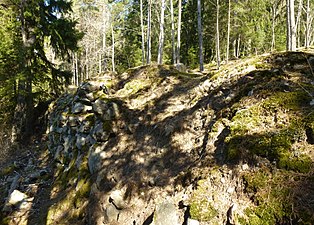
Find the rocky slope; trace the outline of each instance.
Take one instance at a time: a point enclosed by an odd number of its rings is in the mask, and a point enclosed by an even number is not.
[[[17,190],[24,194],[18,203],[10,203],[10,197],[3,203],[10,220],[24,210],[20,203],[31,202],[37,197],[42,202],[30,209],[32,217],[25,217],[26,224],[213,224],[311,224],[314,220],[314,177],[313,172],[314,116],[313,112],[314,98],[314,57],[309,53],[281,53],[232,62],[217,71],[208,69],[207,74],[179,71],[170,66],[148,66],[131,69],[114,78],[106,77],[84,82],[79,88],[60,97],[50,108],[47,136],[48,148],[54,165],[45,170],[38,168],[39,174],[35,181],[21,182],[5,192]],[[20,188],[23,183],[28,187],[39,181],[48,184],[40,198],[26,188]],[[14,183],[14,173],[9,172],[3,173],[2,181],[8,184]],[[42,179],[46,173],[53,176]]]

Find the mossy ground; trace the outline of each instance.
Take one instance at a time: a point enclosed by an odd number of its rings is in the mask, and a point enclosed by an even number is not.
[[[199,180],[198,188],[194,193],[189,203],[190,205],[190,211],[189,211],[191,218],[199,221],[208,222],[213,221],[214,218],[218,215],[218,211],[214,208],[213,204],[213,200],[208,195],[208,190],[202,179],[200,182]]]
[[[245,209],[242,215],[237,217],[239,224],[286,224],[290,223],[297,224],[310,224],[314,221],[313,214],[313,197],[308,200],[300,194],[301,190],[305,193],[312,193],[313,182],[314,156],[313,146],[314,142],[313,128],[314,120],[312,102],[314,98],[314,92],[312,67],[307,60],[310,56],[303,53],[281,53],[252,59],[249,64],[254,64],[255,69],[244,73],[238,72],[246,68],[232,68],[224,65],[220,72],[212,76],[211,80],[221,80],[223,76],[231,79],[230,85],[220,90],[230,89],[234,92],[234,96],[227,104],[220,106],[221,113],[211,127],[208,136],[213,139],[217,138],[216,145],[216,152],[224,152],[223,160],[219,163],[223,163],[233,168],[246,163],[253,169],[238,175],[245,183],[244,191],[253,204]],[[191,216],[200,220],[210,220],[212,210],[209,199],[217,194],[206,192],[206,184],[200,183],[191,200]],[[227,74],[231,71],[236,71],[238,75]],[[226,135],[221,135],[224,130],[228,131]],[[197,197],[202,192],[203,198]],[[305,187],[303,183],[310,185]]]
[[[86,218],[87,209],[91,187],[90,176],[87,163],[87,157],[84,157],[78,169],[75,163],[69,163],[69,168],[66,172],[62,166],[56,169],[60,172],[56,172],[56,179],[53,185],[52,192],[51,201],[55,202],[49,209],[47,213],[47,224],[86,224],[85,218]],[[71,160],[75,162],[76,156]]]

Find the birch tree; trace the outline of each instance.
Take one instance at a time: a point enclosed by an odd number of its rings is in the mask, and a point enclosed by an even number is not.
[[[226,52],[226,63],[228,63],[229,59],[229,55],[230,39],[230,21],[231,7],[230,0],[228,0],[228,12],[227,27],[227,37]]]
[[[142,65],[146,64],[145,63],[145,44],[144,29],[143,14],[143,0],[140,0],[140,12],[141,28],[141,38],[142,54]]]
[[[219,30],[219,0],[217,0],[216,3],[216,50],[217,64],[218,70],[220,67],[220,46],[219,37],[220,39]]]
[[[148,0],[148,8],[147,25],[147,64],[151,64],[151,19],[152,5],[151,0]]]
[[[181,22],[182,6],[182,0],[178,0],[178,19],[177,36],[177,41],[176,58],[176,62],[177,64],[180,63],[180,55],[181,39]]]
[[[164,38],[164,16],[166,4],[165,6],[165,0],[161,0],[161,7],[160,24],[160,30],[159,37],[158,54],[158,58],[157,60],[158,64],[162,64],[163,58],[163,54]]]
[[[308,48],[309,48],[310,44],[310,19],[311,21],[310,17],[311,19],[310,10],[310,0],[307,0],[306,7],[306,26],[305,41],[305,47]]]
[[[172,51],[172,63],[174,64],[176,60],[175,43],[175,33],[174,28],[175,30],[174,23],[174,13],[173,4],[173,0],[170,0],[170,7],[171,23],[171,35]]]
[[[286,0],[287,21],[287,50],[290,51],[295,51],[296,49],[296,29],[294,4],[294,0]]]

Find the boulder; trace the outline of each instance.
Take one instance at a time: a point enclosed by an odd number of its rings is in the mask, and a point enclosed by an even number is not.
[[[177,211],[175,205],[167,201],[157,205],[155,210],[154,217],[154,222],[153,220],[154,225],[178,225],[178,218]]]
[[[15,189],[11,194],[9,197],[8,203],[11,205],[16,205],[21,203],[27,199],[28,197],[27,195],[20,191]]]
[[[186,67],[183,63],[178,63],[174,65],[177,70],[181,72],[186,72],[187,68]]]
[[[118,190],[113,191],[110,195],[110,199],[109,200],[116,208],[120,210],[125,208],[127,204],[126,203],[124,200],[122,191]]]

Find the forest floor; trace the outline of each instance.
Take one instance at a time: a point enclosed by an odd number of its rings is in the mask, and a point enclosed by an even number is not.
[[[148,191],[151,199],[169,196],[184,205],[180,212],[181,225],[187,223],[186,216],[199,221],[203,224],[268,224],[309,223],[314,221],[313,181],[314,141],[314,116],[312,112],[314,103],[314,55],[310,52],[299,52],[295,53],[278,53],[231,61],[219,69],[208,66],[203,74],[193,71],[181,72],[170,66],[149,66],[133,68],[118,76],[111,86],[110,98],[122,101],[123,126],[118,135],[111,140],[106,150],[115,161],[108,160],[106,171],[125,171],[115,176],[122,186],[133,182],[139,192]],[[45,134],[34,138],[31,146],[16,148],[0,157],[0,207],[2,211],[0,224],[38,225],[47,224],[49,208],[56,204],[67,195],[67,191],[54,189],[54,172],[56,168],[52,155],[48,152]],[[20,205],[4,209],[8,195],[11,190],[18,190],[26,195]],[[138,215],[146,209],[145,216],[150,215],[154,208],[154,204],[147,204],[131,212]],[[59,222],[49,224],[69,224],[60,218]],[[80,223],[86,224],[87,219],[85,214]],[[149,224],[139,218],[139,224]]]

